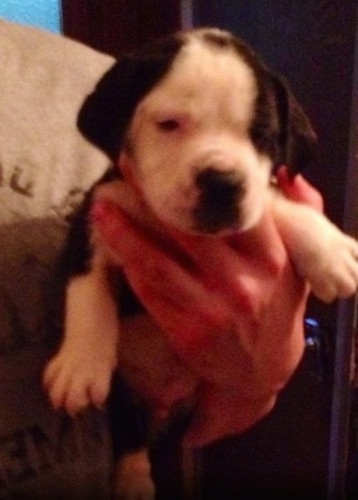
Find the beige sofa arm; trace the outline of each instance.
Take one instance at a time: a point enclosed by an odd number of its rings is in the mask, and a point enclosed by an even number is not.
[[[76,128],[76,116],[84,97],[90,92],[101,75],[113,62],[112,58],[60,36],[20,26],[0,20],[0,494],[0,498],[26,492],[26,498],[52,498],[56,492],[56,498],[107,498],[111,455],[109,435],[104,414],[98,411],[90,412],[75,421],[51,409],[41,383],[42,369],[49,355],[53,332],[47,328],[46,317],[50,301],[54,264],[67,229],[66,219],[85,191],[104,172],[109,159],[83,139]]]

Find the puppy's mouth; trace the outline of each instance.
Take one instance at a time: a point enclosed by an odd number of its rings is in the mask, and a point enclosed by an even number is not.
[[[239,175],[237,171],[231,170],[227,171],[223,170],[219,170],[213,167],[207,167],[198,173],[195,180],[196,187],[199,193],[197,201],[192,213],[193,225],[194,232],[215,235],[219,233],[234,231],[240,228],[242,224],[242,215],[240,209],[240,203],[244,197],[246,192],[245,180]]]

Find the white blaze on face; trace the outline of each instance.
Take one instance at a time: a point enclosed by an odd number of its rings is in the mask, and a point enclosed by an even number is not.
[[[254,73],[247,63],[232,50],[208,45],[194,37],[188,44],[184,45],[176,58],[170,71],[138,105],[129,132],[129,140],[135,166],[134,179],[155,214],[165,222],[185,231],[193,230],[193,212],[198,201],[199,192],[195,180],[199,172],[209,166],[221,171],[237,171],[245,187],[244,196],[238,201],[242,222],[239,229],[245,229],[255,223],[262,212],[271,166],[269,159],[257,153],[249,137],[249,129],[254,116],[256,99],[258,91]]]

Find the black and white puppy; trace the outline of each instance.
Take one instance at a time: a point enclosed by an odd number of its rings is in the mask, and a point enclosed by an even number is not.
[[[308,119],[282,79],[270,72],[249,47],[229,33],[214,29],[200,29],[174,35],[133,54],[123,57],[103,78],[84,104],[79,117],[79,128],[87,138],[106,152],[115,164],[107,179],[114,180],[104,187],[113,200],[120,191],[118,183],[131,182],[161,225],[170,226],[185,232],[219,237],[254,227],[267,209],[272,212],[277,226],[298,273],[308,280],[315,295],[325,301],[354,294],[358,283],[358,244],[312,208],[285,199],[271,187],[277,166],[287,165],[293,176],[313,160],[316,138]],[[59,351],[46,368],[45,379],[53,403],[74,413],[90,404],[101,405],[108,395],[112,373],[126,348],[124,344],[134,342],[121,332],[122,339],[117,353],[120,320],[108,269],[112,266],[97,240],[91,245],[91,231],[82,217],[72,233],[73,244],[69,251],[66,323],[63,343]],[[193,392],[196,383],[183,370],[178,376],[183,378],[183,394]],[[150,480],[144,479],[140,488],[147,493],[151,491]],[[173,360],[167,357],[168,374],[172,369],[180,370]],[[90,198],[81,214],[89,208]],[[123,486],[128,492],[133,486]]]

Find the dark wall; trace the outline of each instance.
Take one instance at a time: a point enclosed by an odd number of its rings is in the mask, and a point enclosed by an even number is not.
[[[62,0],[63,12],[63,28],[66,35],[79,40],[99,50],[118,56],[123,52],[140,46],[152,39],[178,29],[181,21],[181,15],[180,2],[176,0]]]

